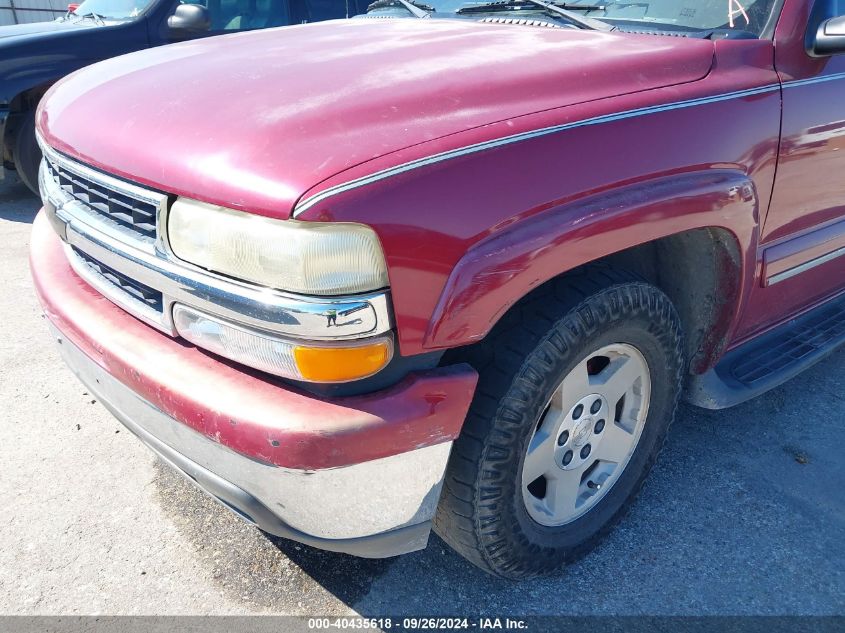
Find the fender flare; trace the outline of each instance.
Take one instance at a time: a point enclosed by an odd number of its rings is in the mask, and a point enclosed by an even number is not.
[[[756,245],[759,233],[759,197],[753,180],[741,171],[732,169],[702,169],[697,171],[659,177],[592,194],[560,205],[511,225],[478,243],[465,254],[451,272],[429,324],[423,346],[428,349],[444,349],[470,344],[482,339],[508,310],[531,291],[546,282],[581,265],[666,237],[695,229],[720,228],[730,233],[739,247],[741,275],[738,301],[724,304],[717,321],[726,325],[725,339],[733,331],[753,281],[756,267]]]

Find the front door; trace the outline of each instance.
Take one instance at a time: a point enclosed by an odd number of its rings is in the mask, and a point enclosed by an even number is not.
[[[845,114],[845,54],[816,59],[805,51],[805,23],[814,32],[821,19],[845,14],[845,0],[815,0],[786,0],[775,34],[775,65],[783,85],[782,133],[777,172],[768,215],[761,209],[763,220],[759,258],[759,278],[738,335],[744,338],[794,315],[804,308],[828,298],[842,288],[845,277]]]

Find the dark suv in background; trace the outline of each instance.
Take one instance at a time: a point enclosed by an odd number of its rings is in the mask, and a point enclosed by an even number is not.
[[[67,74],[98,61],[130,52],[194,38],[347,17],[364,12],[368,3],[362,0],[200,0],[194,4],[175,0],[87,0],[72,12],[53,22],[0,27],[0,135],[2,158],[0,181],[4,180],[7,170],[16,171],[23,182],[37,193],[37,170],[42,157],[34,136],[34,112],[39,100],[50,86]],[[162,96],[151,92],[148,107],[155,107],[156,99]]]

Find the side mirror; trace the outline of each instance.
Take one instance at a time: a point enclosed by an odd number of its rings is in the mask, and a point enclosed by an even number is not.
[[[174,14],[168,18],[167,23],[170,30],[176,35],[187,35],[196,34],[209,31],[211,26],[211,21],[209,13],[206,7],[196,4],[179,4]]]
[[[845,16],[838,16],[822,21],[816,32],[815,37],[812,41],[808,51],[813,57],[822,57],[841,53],[845,53]]]

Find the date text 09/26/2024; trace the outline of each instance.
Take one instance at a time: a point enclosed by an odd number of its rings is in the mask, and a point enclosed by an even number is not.
[[[368,630],[397,630],[401,631],[422,630],[525,630],[529,627],[525,620],[517,618],[481,617],[476,618],[454,617],[426,617],[403,617],[402,619],[387,617],[363,618],[359,617],[323,618],[309,618],[307,624],[309,630]]]

